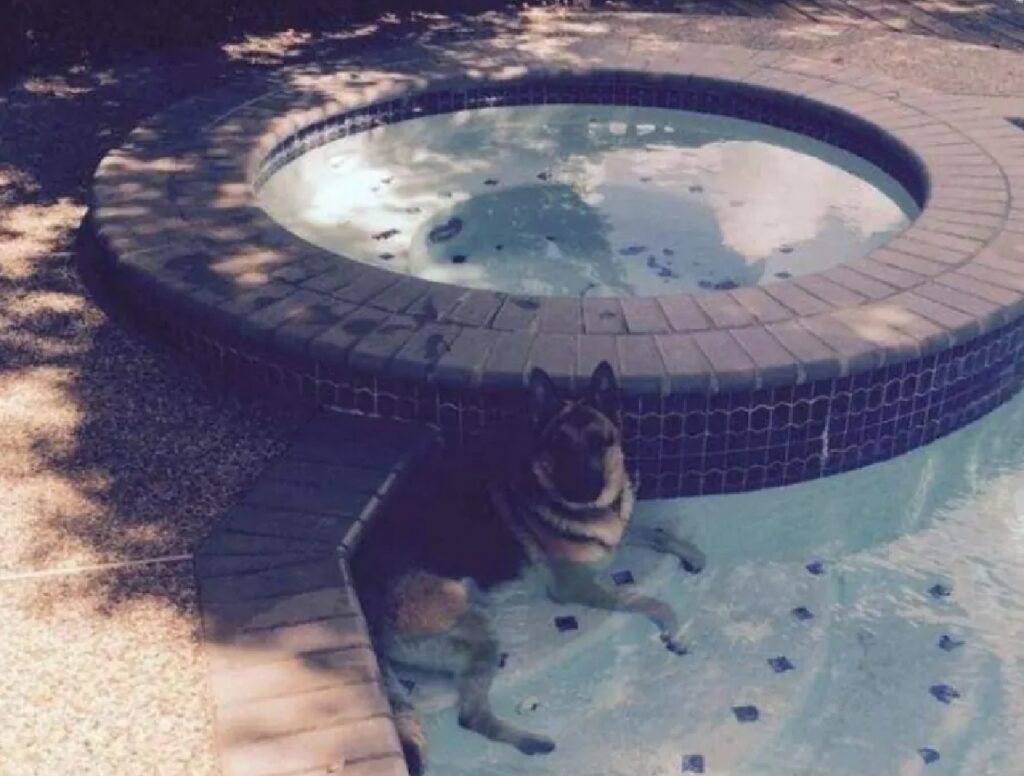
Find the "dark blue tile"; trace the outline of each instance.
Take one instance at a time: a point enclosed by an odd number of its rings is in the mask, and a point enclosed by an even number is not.
[[[734,409],[729,413],[728,420],[728,428],[731,433],[735,433],[746,432],[750,426],[751,417],[748,409]]]
[[[611,573],[611,577],[615,585],[619,586],[633,584],[635,580],[630,570],[622,570]]]
[[[725,434],[728,427],[728,414],[723,411],[713,411],[708,418],[708,431],[709,435],[716,436]]]
[[[772,403],[777,406],[780,405],[791,404],[793,401],[794,388],[789,386],[774,389],[772,393]]]
[[[931,764],[939,760],[940,756],[939,752],[934,749],[926,747],[922,747],[917,750],[922,759],[925,764]]]
[[[949,685],[943,684],[934,684],[929,689],[929,693],[937,700],[945,704],[951,703],[952,701],[961,697],[961,693]]]
[[[765,466],[759,465],[754,465],[748,470],[747,475],[746,482],[748,489],[757,489],[763,487],[765,483],[767,471]]]
[[[811,402],[810,416],[812,421],[823,421],[828,417],[830,404],[829,400],[825,398],[818,398]]]
[[[798,401],[793,404],[791,414],[791,424],[795,426],[802,426],[808,422],[810,418],[810,403],[806,401]]]
[[[702,476],[696,472],[690,471],[683,474],[680,479],[680,491],[679,495],[686,496],[700,495],[703,490],[702,484],[703,480]]]
[[[793,394],[793,398],[794,402],[799,401],[808,401],[814,396],[814,387],[812,383],[805,382],[794,387]]]
[[[711,395],[708,399],[708,408],[709,412],[727,412],[731,407],[731,398],[729,394],[718,393]]]
[[[689,755],[684,755],[682,759],[681,772],[686,773],[705,774],[705,761],[703,755],[697,754],[691,754]]]
[[[746,480],[746,469],[732,468],[726,471],[724,483],[723,487],[723,491],[727,493],[736,493],[744,491]]]
[[[747,723],[754,722],[759,719],[759,712],[756,706],[751,705],[733,706],[732,710],[738,722]]]
[[[726,446],[726,438],[723,436],[709,436],[704,439],[704,445],[705,455],[709,457],[713,455],[721,456],[724,461],[724,453]],[[713,469],[714,465],[709,463],[708,467]],[[724,465],[720,463],[716,466],[720,468]]]
[[[663,433],[665,437],[674,439],[679,437],[683,434],[684,424],[684,420],[681,414],[676,413],[664,416],[663,421]]]
[[[757,407],[754,411],[750,413],[750,428],[754,431],[765,431],[769,426],[771,415],[768,407]]]
[[[814,615],[807,607],[801,606],[791,610],[791,614],[798,620],[805,621],[812,619]]]
[[[819,560],[814,560],[805,565],[806,570],[811,574],[817,576],[821,575],[825,573],[825,565],[823,561]]]
[[[555,618],[554,623],[559,632],[575,631],[579,629],[579,625],[577,619],[573,616],[560,616]]]
[[[776,673],[783,673],[791,670],[795,670],[795,667],[787,657],[783,656],[779,656],[777,657],[769,658],[767,661],[772,670]]]
[[[740,432],[738,433],[731,433],[726,436],[726,450],[732,454],[735,454],[748,449],[751,447],[749,432]]]
[[[661,457],[678,457],[683,453],[684,447],[684,440],[679,438],[663,438],[661,441]]]
[[[789,460],[785,466],[784,481],[788,484],[799,482],[803,479],[805,468],[805,462],[802,460]]]
[[[938,641],[939,648],[947,652],[952,651],[966,644],[963,640],[957,639],[947,634],[943,634]]]
[[[691,412],[685,416],[683,427],[684,433],[688,436],[696,436],[704,434],[707,428],[707,414],[700,412]]]
[[[724,481],[724,477],[722,471],[710,471],[703,477],[702,488],[702,493],[706,495],[714,495],[723,493]]]
[[[944,598],[949,597],[952,593],[952,587],[944,583],[937,583],[927,589],[928,594],[934,598]]]
[[[852,387],[855,389],[866,389],[870,387],[875,379],[872,372],[862,372],[853,376],[853,380]]]

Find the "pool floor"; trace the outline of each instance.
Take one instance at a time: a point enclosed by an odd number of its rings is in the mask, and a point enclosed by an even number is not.
[[[663,649],[651,625],[636,617],[552,604],[527,580],[492,592],[490,604],[506,655],[491,698],[500,714],[557,740],[553,754],[530,758],[461,729],[456,723],[451,685],[434,677],[409,672],[413,697],[424,712],[431,746],[430,773],[448,776],[572,774],[580,776],[657,776],[682,773],[809,774],[1024,773],[1024,399],[1019,398],[962,431],[894,461],[823,480],[759,493],[642,503],[635,512],[638,523],[666,524],[697,542],[709,556],[705,572],[688,576],[672,559],[624,548],[606,573],[673,603],[684,621],[689,653],[679,657]]]
[[[851,153],[799,134],[748,121],[677,110],[589,105],[541,105],[479,109],[412,119],[341,138],[306,153],[273,174],[258,193],[261,205],[286,228],[328,250],[402,274],[472,287],[544,295],[595,296],[653,295],[759,285],[824,270],[868,253],[902,231],[917,214],[917,206],[903,188],[883,171]]]

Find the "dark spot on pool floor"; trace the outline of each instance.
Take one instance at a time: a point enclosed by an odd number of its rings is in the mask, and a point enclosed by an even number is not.
[[[614,583],[618,586],[633,584],[635,581],[633,574],[630,570],[620,570],[622,571],[613,572],[611,576]]]
[[[705,774],[705,761],[703,755],[697,754],[691,754],[683,756],[681,767],[682,772],[686,773]]]
[[[555,618],[554,623],[559,632],[564,632],[575,631],[579,629],[579,625],[577,619],[573,616],[561,616]]]
[[[922,759],[925,764],[931,764],[939,760],[940,756],[939,752],[934,749],[927,747],[922,747],[917,750]]]
[[[498,179],[490,178],[484,181],[484,185],[491,186],[495,186],[499,185],[500,181]]]
[[[801,606],[791,610],[791,614],[798,620],[805,621],[812,619],[814,615],[807,607]]]
[[[428,242],[435,244],[448,241],[460,234],[464,226],[462,219],[458,217],[452,217],[446,222],[435,227],[428,232]]]
[[[776,657],[770,658],[767,661],[769,665],[775,673],[783,673],[787,671],[796,670],[794,665],[786,656],[780,656]]]
[[[943,634],[938,641],[939,648],[948,652],[958,648],[964,646],[965,641],[954,638],[947,634]]]
[[[732,710],[737,720],[742,723],[749,723],[758,721],[760,715],[757,707],[753,705],[732,706]]]
[[[927,590],[928,594],[932,597],[937,599],[950,597],[952,593],[952,587],[943,583],[936,583]]]
[[[945,704],[950,704],[952,701],[961,697],[961,693],[950,685],[942,684],[934,684],[929,689],[929,693],[937,700]]]
[[[819,560],[814,560],[805,566],[806,570],[811,574],[817,576],[823,575],[825,571],[825,567],[823,562]]]

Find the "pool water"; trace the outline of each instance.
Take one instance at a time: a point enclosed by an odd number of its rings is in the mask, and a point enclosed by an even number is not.
[[[277,221],[306,240],[337,253],[401,273],[473,287],[543,295],[600,296],[652,295],[757,285],[827,269],[863,255],[903,230],[917,214],[917,206],[896,180],[863,159],[806,136],[747,121],[676,110],[588,105],[550,105],[526,107],[496,107],[412,119],[336,140],[309,152],[274,173],[258,193],[262,207]]]
[[[1019,397],[971,426],[896,460],[820,481],[755,493],[639,504],[636,521],[671,526],[706,550],[709,565],[698,577],[685,574],[674,561],[639,550],[623,549],[607,571],[674,604],[684,622],[689,654],[676,657],[661,646],[651,625],[637,617],[552,604],[527,580],[492,592],[489,603],[507,655],[491,696],[498,713],[557,740],[555,753],[532,758],[463,730],[456,723],[451,685],[434,677],[410,672],[412,696],[424,712],[432,748],[429,772],[446,776],[573,774],[579,776],[658,776],[691,772],[714,774],[1024,774],[1024,399]],[[576,630],[555,628],[555,618],[575,617]]]

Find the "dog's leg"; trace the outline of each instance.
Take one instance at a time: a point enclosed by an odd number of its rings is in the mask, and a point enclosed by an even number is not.
[[[419,715],[409,697],[408,690],[402,685],[390,664],[384,659],[382,669],[386,690],[394,715],[394,721],[405,759],[411,776],[422,776],[426,768],[428,745]]]
[[[562,563],[550,566],[552,577],[548,590],[549,596],[555,601],[561,603],[575,603],[606,610],[634,612],[645,616],[658,627],[662,641],[669,650],[677,654],[685,654],[687,650],[678,638],[679,625],[677,615],[670,605],[657,599],[620,588],[612,588],[598,579],[590,568],[576,564]]]
[[[489,697],[490,688],[498,668],[499,654],[499,645],[489,621],[484,613],[476,609],[471,609],[460,620],[451,636],[464,656],[464,663],[457,675],[459,699],[459,723],[464,727],[479,733],[492,740],[511,744],[524,754],[541,754],[551,752],[556,746],[550,739],[521,730],[499,719],[491,709]]]
[[[521,730],[497,718],[490,707],[489,690],[498,668],[499,644],[486,614],[473,603],[473,592],[465,582],[446,578],[424,572],[413,572],[398,579],[392,589],[388,634],[385,640],[387,654],[398,663],[452,674],[458,683],[459,724],[492,740],[511,744],[525,754],[549,753],[556,746],[550,739]],[[395,708],[397,722],[403,700]],[[412,727],[412,739],[418,737]]]
[[[624,538],[624,544],[643,547],[657,552],[676,556],[686,571],[693,574],[699,573],[706,566],[706,558],[703,552],[693,543],[676,535],[663,527],[650,527],[631,524]]]

